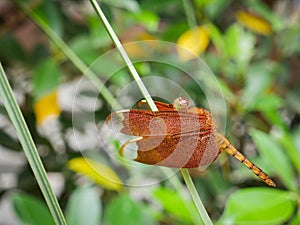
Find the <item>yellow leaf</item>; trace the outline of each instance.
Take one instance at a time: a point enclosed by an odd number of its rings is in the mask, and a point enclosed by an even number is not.
[[[145,57],[149,55],[148,51],[149,47],[150,49],[154,49],[156,44],[155,43],[156,38],[148,33],[147,32],[143,32],[136,36],[135,38],[136,42],[132,42],[124,45],[124,47],[126,51],[129,56],[134,58],[137,57]],[[152,41],[153,41],[155,42],[151,42]]]
[[[246,27],[256,33],[264,35],[269,35],[271,32],[271,27],[269,23],[265,20],[264,19],[257,16],[252,15],[244,11],[239,11],[236,13],[236,17],[237,21],[238,21]]]
[[[179,46],[178,51],[178,55],[180,60],[185,61],[195,58],[200,54],[205,51],[209,43],[210,38],[209,34],[207,30],[204,26],[202,26],[189,30],[185,32],[178,38],[177,43]]]
[[[96,183],[105,188],[110,190],[114,190],[119,191],[123,188],[123,184],[122,182],[116,173],[109,167],[105,165],[90,159],[78,157],[73,159],[69,160],[68,164],[68,168],[78,173],[82,174],[86,176]]]
[[[57,102],[57,90],[54,91],[44,96],[36,101],[34,105],[34,110],[36,117],[36,121],[39,126],[45,119],[46,119],[50,117],[57,117],[59,116],[61,112],[61,108],[59,106]]]

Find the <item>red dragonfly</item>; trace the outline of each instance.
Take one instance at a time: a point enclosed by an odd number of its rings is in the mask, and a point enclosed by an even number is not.
[[[106,119],[106,123],[112,125],[117,122],[122,124],[120,132],[137,137],[126,142],[120,149],[120,153],[123,157],[124,149],[129,144],[134,142],[137,146],[137,155],[134,160],[141,163],[176,168],[193,168],[206,167],[216,160],[221,151],[224,151],[238,160],[251,170],[254,174],[267,184],[271,186],[276,186],[266,173],[249,160],[233,146],[230,143],[225,136],[217,132],[215,123],[212,118],[211,114],[206,110],[202,108],[190,107],[188,99],[180,97],[175,100],[173,104],[168,104],[156,101],[154,101],[159,111],[155,111],[139,109],[127,109],[111,113]],[[139,107],[146,105],[145,99],[138,103]]]

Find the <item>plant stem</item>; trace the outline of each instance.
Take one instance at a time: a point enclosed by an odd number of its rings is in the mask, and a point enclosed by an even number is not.
[[[189,204],[189,202],[185,202],[185,206],[188,210],[191,217],[193,221],[193,224],[198,225],[203,225],[202,218],[201,216],[196,216],[194,215],[200,214],[198,209],[196,206],[196,204]],[[170,177],[169,181],[171,185],[173,185],[174,186],[176,190],[178,190],[182,193],[184,193],[185,189],[185,188],[182,184],[182,183],[178,178],[178,176],[170,176],[172,172],[171,172],[169,168],[163,168],[163,172],[165,172],[168,177]],[[188,187],[188,189],[191,195],[191,192]],[[196,197],[192,197],[193,200]],[[185,176],[183,173],[182,174],[182,176]],[[187,180],[189,179],[185,179],[183,180]],[[190,188],[190,185],[186,185],[189,186]],[[187,174],[188,176],[190,175],[188,174]]]
[[[193,7],[190,1],[191,0],[183,0],[183,3],[184,9],[187,19],[188,24],[190,28],[193,28],[197,26],[197,24],[195,15]]]
[[[10,118],[16,130],[17,134],[19,138],[25,154],[32,169],[35,177],[46,201],[54,220],[57,225],[62,225],[66,224],[63,214],[59,206],[58,202],[54,193],[50,185],[47,175],[40,158],[35,145],[31,136],[20,109],[14,97],[13,93],[6,76],[1,64],[0,62],[0,93],[4,104]]]
[[[196,189],[189,173],[188,169],[182,168],[180,170],[183,177],[190,193],[197,209],[205,225],[213,225],[213,224],[204,206]]]
[[[149,106],[152,111],[158,111],[158,110],[152,98],[141,79],[134,66],[129,57],[118,38],[104,14],[97,2],[96,0],[90,0],[91,3],[94,8],[95,11],[102,21],[108,33],[115,45],[133,77],[139,88],[142,94],[147,102]]]
[[[126,64],[134,79],[139,87],[140,90],[149,105],[150,109],[153,111],[158,111],[158,110],[151,97],[148,91],[140,78],[140,77],[122,45],[118,38],[104,14],[100,7],[95,0],[90,0],[90,1],[94,8],[98,16],[99,16],[103,23],[112,40],[113,41]],[[188,189],[192,197],[198,211],[205,225],[211,225],[212,223],[203,205],[195,187],[189,173],[187,169],[180,169],[180,170],[185,181]]]

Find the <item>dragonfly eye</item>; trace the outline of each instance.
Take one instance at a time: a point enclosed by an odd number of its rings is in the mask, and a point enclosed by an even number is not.
[[[179,97],[180,98],[175,99],[173,105],[174,109],[177,110],[181,111],[182,110],[187,110],[189,105],[189,100],[187,98]]]

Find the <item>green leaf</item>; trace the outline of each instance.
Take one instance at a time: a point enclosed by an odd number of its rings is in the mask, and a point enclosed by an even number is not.
[[[16,60],[25,61],[26,59],[25,53],[24,52],[22,48],[15,38],[8,32],[3,32],[5,33],[0,36],[0,44],[1,48],[0,55],[1,60],[4,64],[4,62],[10,63],[8,62],[13,62]]]
[[[250,110],[257,110],[262,111],[271,110],[275,110],[279,108],[282,104],[283,101],[282,100],[279,96],[272,94],[264,94],[266,95],[261,95],[257,97],[254,101],[252,106],[249,107]]]
[[[208,15],[212,21],[214,19],[222,13],[229,4],[232,1],[228,0],[210,0],[206,2],[209,3],[205,6],[205,10]],[[198,0],[199,3],[204,1],[202,0]]]
[[[300,125],[298,125],[293,131],[291,139],[292,139],[292,140],[295,144],[296,149],[300,149]]]
[[[36,68],[33,77],[33,83],[34,89],[33,93],[35,100],[37,100],[47,94],[48,94],[53,91],[58,87],[60,79],[60,73],[59,69],[57,65],[53,60],[49,59],[40,63]]]
[[[166,211],[168,212],[177,218],[183,221],[193,223],[193,220],[190,213],[189,209],[193,209],[193,206],[191,202],[188,202],[184,199],[182,197],[177,191],[165,188],[160,188],[155,190],[154,195],[161,203]]]
[[[223,80],[219,79],[218,81],[222,92],[227,102],[234,104],[236,104],[237,100],[237,96],[235,95],[227,84]]]
[[[235,59],[237,63],[248,63],[249,61],[252,57],[254,53],[255,36],[249,32],[246,32],[243,28],[243,27],[236,23],[235,23],[228,28],[225,34],[225,49],[229,57]]]
[[[121,0],[103,0],[102,2],[114,7],[123,8],[132,12],[138,12],[140,9],[138,3],[134,0],[125,0],[127,1]]]
[[[297,186],[294,179],[294,175],[293,170],[291,166],[291,164],[287,156],[282,150],[275,139],[271,137],[265,133],[255,129],[251,129],[250,134],[253,140],[261,155],[261,157],[265,159],[272,167],[275,172],[279,175],[286,187],[287,187],[291,190],[297,191]]]
[[[142,9],[146,9],[148,10],[165,16],[170,15],[177,16],[177,13],[180,11],[178,9],[182,8],[182,3],[181,1],[167,0],[161,1],[163,0],[145,0],[143,1],[138,1],[140,2],[140,6]],[[165,10],[167,9],[174,9],[172,10]]]
[[[300,212],[299,209],[297,215],[293,218],[289,224],[292,225],[299,225],[300,223]]]
[[[166,26],[164,33],[160,34],[162,35],[161,38],[164,41],[175,42],[181,34],[189,28],[187,24],[188,23],[178,23],[174,24],[170,24],[167,28]]]
[[[291,217],[294,211],[296,206],[296,202],[292,199],[292,195],[288,192],[269,188],[249,188],[241,190],[235,192],[231,195],[226,203],[226,206],[223,214],[217,224],[244,224],[267,225],[276,225],[282,224]]]
[[[275,125],[276,131],[275,135],[274,135],[280,144],[282,145],[290,159],[293,163],[299,174],[300,172],[300,153],[290,133],[290,129],[286,124],[279,112],[278,110],[267,110],[262,112],[267,121],[271,124]]]
[[[288,106],[288,107],[299,114],[300,114],[300,104],[298,104],[300,101],[300,90],[299,88],[295,88],[295,89],[288,92],[287,91],[286,97],[285,99]],[[300,53],[300,49],[299,47],[299,51]],[[299,39],[300,41],[300,36]],[[300,28],[299,29],[300,31]]]
[[[122,194],[109,203],[106,210],[105,215],[105,220],[106,224],[113,225],[123,225],[136,224],[151,225],[156,224],[150,216],[148,211],[147,213],[144,207],[144,206],[138,203],[133,201],[128,195],[124,194]]]
[[[84,186],[76,189],[71,195],[67,205],[66,214],[66,220],[69,225],[83,225],[81,224],[90,225],[97,225],[101,223],[101,212],[102,208],[101,203],[101,199],[95,187],[88,186]]]
[[[275,66],[271,63],[267,62],[263,62],[259,63],[253,64],[249,67],[249,70],[246,79],[245,87],[242,94],[240,104],[241,107],[247,110],[252,107],[255,103],[256,105],[257,100],[265,91],[271,84],[272,80],[271,73],[273,71],[274,67]]]
[[[159,17],[155,14],[149,11],[140,11],[140,12],[132,14],[130,14],[134,19],[136,22],[144,26],[149,30],[152,31],[156,31],[159,24]]]
[[[99,23],[99,17],[93,14],[87,16],[87,18],[90,31],[89,37],[85,35],[82,35],[86,40],[90,42],[88,46],[86,46],[86,43],[83,44],[81,48],[85,47],[92,48],[97,51],[102,47],[108,46],[111,44],[111,40],[105,29],[105,26],[101,23]],[[83,51],[84,49],[80,50]],[[85,40],[81,41],[84,42],[84,41]]]
[[[111,76],[110,81],[114,84],[120,87],[124,86],[130,82],[130,78],[128,74],[128,72],[123,69],[120,70],[113,74],[113,76]]]
[[[76,55],[78,55],[83,62],[88,65],[92,64],[97,58],[99,56],[97,52],[95,50],[92,45],[93,43],[93,37],[90,37],[86,35],[77,35],[76,37],[72,39],[72,40],[69,44],[70,48],[74,51]]]
[[[26,194],[16,193],[12,195],[13,206],[15,211],[18,217],[22,222],[23,224],[30,225],[55,225],[55,223],[48,209],[44,203],[40,200],[34,197],[28,195]]]
[[[266,109],[262,111],[262,113],[266,120],[271,124],[280,128],[284,130],[287,128],[285,123],[283,119],[278,110],[268,110]]]
[[[299,23],[295,23],[295,25],[292,25],[288,27],[285,27],[284,31],[279,33],[278,36],[278,42],[279,48],[282,54],[284,54],[284,56],[289,57],[294,54],[299,54],[300,52],[299,39],[300,41],[300,34],[299,29],[300,31],[300,25]]]

